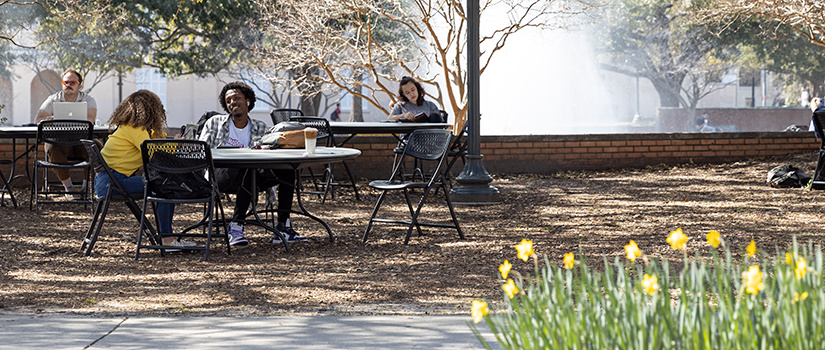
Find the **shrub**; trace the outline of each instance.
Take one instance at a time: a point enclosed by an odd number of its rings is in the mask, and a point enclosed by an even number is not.
[[[789,253],[763,258],[760,266],[754,258],[757,252],[756,244],[752,240],[745,257],[735,260],[717,231],[706,234],[712,259],[700,256],[698,251],[692,260],[684,253],[683,266],[678,274],[672,272],[668,262],[646,257],[633,240],[626,247],[627,259],[616,257],[612,263],[605,259],[603,272],[592,270],[585,261],[576,261],[572,253],[566,254],[562,266],[551,264],[545,256],[541,268],[530,241],[524,240],[516,247],[521,260],[533,259],[535,275],[528,278],[510,270],[512,266],[507,260],[500,267],[504,297],[504,305],[489,314],[487,302],[473,300],[472,312],[475,323],[485,320],[502,348],[519,349],[821,349],[825,343],[822,320],[825,313],[825,294],[822,283],[822,255],[820,247],[800,246],[794,240]],[[683,250],[688,237],[678,228],[667,239],[673,248]],[[470,327],[485,347],[490,348],[472,322]]]

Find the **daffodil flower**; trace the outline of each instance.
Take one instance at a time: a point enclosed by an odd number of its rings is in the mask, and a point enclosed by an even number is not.
[[[720,234],[717,230],[712,230],[708,232],[707,236],[707,240],[708,244],[712,246],[713,248],[717,248],[720,243],[721,243]]]
[[[801,295],[797,292],[795,292],[795,295],[794,302],[798,302],[802,300],[805,300],[808,296],[808,292],[803,292]]]
[[[624,246],[627,255],[627,259],[632,260],[630,261],[635,261],[635,259],[642,256],[642,252],[638,247],[635,241],[631,240],[628,245]]]
[[[796,267],[794,271],[797,279],[800,279],[806,275],[807,271],[807,267],[805,259],[801,257],[798,257],[796,261]]]
[[[486,302],[478,300],[473,300],[471,310],[471,315],[473,319],[474,323],[479,323],[488,313],[488,305]]]
[[[746,248],[747,254],[748,252],[748,257],[753,257],[758,250],[757,250],[756,246],[755,241],[752,240],[748,246]]]
[[[526,262],[534,253],[532,245],[533,245],[532,241],[530,240],[523,239],[520,244],[515,247],[518,253],[518,258]]]
[[[518,294],[518,289],[515,285],[513,280],[512,279],[508,279],[506,283],[502,286],[503,289],[510,299],[512,299],[517,292]]]
[[[651,276],[651,275],[646,274],[643,276],[642,285],[643,289],[647,294],[654,295],[659,289],[658,280],[655,275]]]
[[[506,279],[512,267],[512,266],[507,259],[499,266],[499,270],[503,279]]]
[[[563,260],[565,269],[571,269],[573,268],[575,263],[574,255],[571,251],[571,253],[566,253],[564,256]]]
[[[786,263],[789,265],[793,265],[793,261],[799,258],[797,253],[795,252],[794,251],[793,256],[789,253],[786,253],[785,255]]]
[[[743,284],[746,288],[746,292],[755,295],[761,290],[764,289],[764,285],[762,282],[763,273],[759,269],[759,265],[754,265],[749,267],[748,271],[742,273]]]
[[[690,239],[685,235],[684,235],[681,228],[677,228],[676,230],[672,231],[666,241],[671,245],[672,249],[678,249],[682,250],[685,249],[685,243]]]

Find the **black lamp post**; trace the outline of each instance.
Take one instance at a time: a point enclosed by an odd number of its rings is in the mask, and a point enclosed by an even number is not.
[[[484,167],[482,161],[483,157],[480,153],[480,117],[479,106],[480,92],[479,83],[480,79],[479,58],[480,54],[479,41],[479,7],[478,0],[467,0],[467,28],[468,42],[467,59],[468,109],[466,122],[468,127],[468,152],[466,159],[465,167],[456,179],[458,184],[450,191],[451,200],[457,204],[491,204],[500,202],[500,195],[499,190],[488,184],[493,180]]]

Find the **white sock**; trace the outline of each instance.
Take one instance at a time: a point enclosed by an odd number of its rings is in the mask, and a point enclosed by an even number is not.
[[[241,223],[235,222],[231,222],[229,228],[231,230],[235,230],[235,229],[243,231],[243,226]]]
[[[284,227],[291,227],[291,223],[289,217],[284,224]]]
[[[69,192],[73,191],[74,188],[73,183],[69,182],[70,183],[64,183],[63,185],[66,191]]]

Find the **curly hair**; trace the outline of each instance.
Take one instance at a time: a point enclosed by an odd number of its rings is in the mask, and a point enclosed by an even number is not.
[[[227,84],[224,86],[219,96],[220,103],[223,109],[228,113],[227,104],[226,106],[225,96],[228,91],[234,89],[239,90],[245,97],[249,101],[248,110],[252,110],[255,105],[256,99],[254,90],[246,84],[240,81],[236,81]]]
[[[403,76],[400,82],[399,81],[399,86],[398,95],[401,101],[408,102],[414,102],[415,104],[420,106],[424,102],[424,98],[425,92],[423,86],[415,79],[411,77],[407,76]],[[407,97],[404,95],[402,86],[412,82],[416,88],[418,92],[418,97],[417,101],[409,101]]]
[[[113,126],[126,125],[137,128],[142,128],[152,131],[155,137],[161,136],[166,125],[166,114],[162,103],[158,96],[152,92],[144,89],[141,89],[131,94],[117,106],[109,120],[109,124]]]

